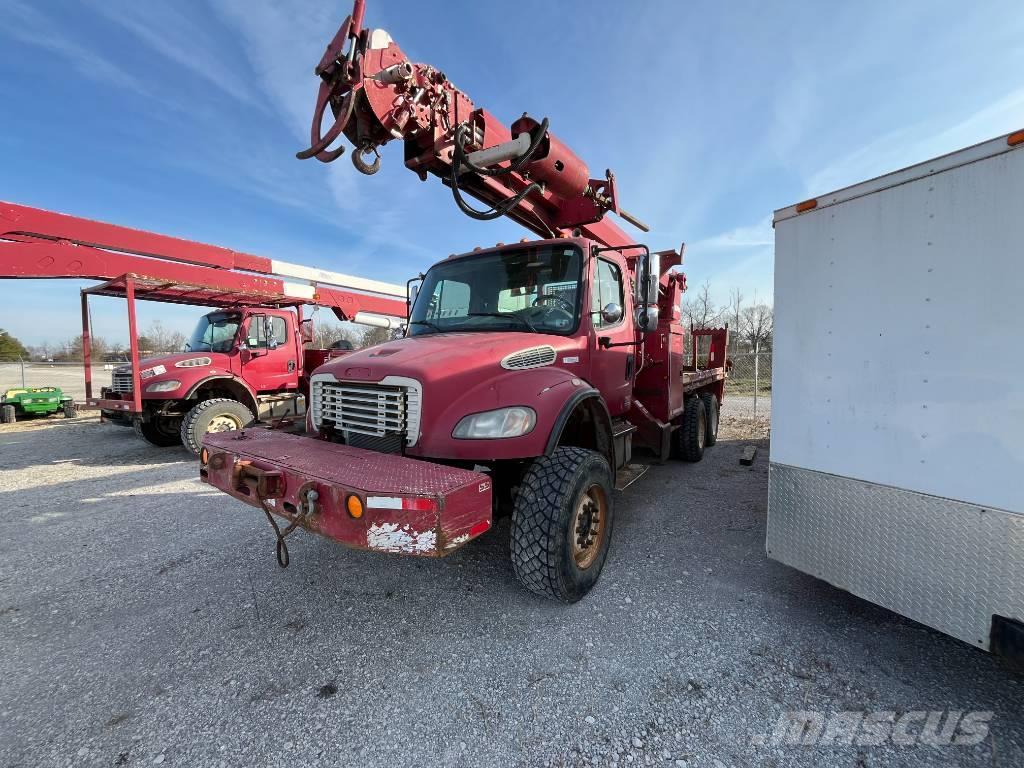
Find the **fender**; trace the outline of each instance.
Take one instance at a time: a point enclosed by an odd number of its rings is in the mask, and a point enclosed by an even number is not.
[[[242,379],[234,376],[218,374],[204,377],[192,385],[187,392],[184,399],[193,399],[198,391],[205,385],[211,382],[222,381],[230,383],[232,387],[241,387],[247,394],[251,401],[245,404],[254,409],[254,413],[258,413],[258,402],[257,395],[247,383]]]
[[[572,415],[580,404],[587,402],[588,406],[593,407],[601,423],[601,427],[605,433],[607,447],[599,452],[604,453],[613,472],[616,468],[614,446],[611,427],[611,417],[604,399],[596,388],[590,387],[575,392],[567,399],[553,425],[545,449],[545,455],[551,455],[560,443],[565,429]]]

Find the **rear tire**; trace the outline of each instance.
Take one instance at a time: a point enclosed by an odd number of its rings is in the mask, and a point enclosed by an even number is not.
[[[196,455],[200,453],[204,436],[209,432],[233,431],[242,429],[253,423],[255,417],[250,409],[241,402],[227,398],[215,398],[200,402],[190,410],[182,420],[180,430],[180,441],[189,450]]]
[[[73,418],[77,416],[77,409],[73,401],[65,402],[62,409],[64,418]]]
[[[550,455],[537,458],[523,476],[513,507],[510,547],[513,569],[519,581],[532,593],[573,604],[587,594],[597,581],[607,556],[614,524],[612,475],[606,459],[596,452],[574,447],[559,447]]]
[[[156,417],[145,423],[141,418],[135,419],[133,424],[136,435],[140,437],[150,444],[157,447],[168,447],[179,445],[181,441],[177,429],[167,423],[166,419]]]
[[[707,432],[707,425],[706,414],[703,401],[700,397],[692,396],[686,402],[681,424],[673,433],[674,453],[677,457],[689,462],[699,462],[702,458],[706,444]]]
[[[717,441],[717,435],[719,424],[719,406],[717,397],[712,392],[705,392],[700,395],[705,408],[706,422],[706,434],[705,447],[712,447]]]
[[[0,409],[0,422],[5,423],[16,423],[17,416],[15,407],[12,405],[3,405]]]

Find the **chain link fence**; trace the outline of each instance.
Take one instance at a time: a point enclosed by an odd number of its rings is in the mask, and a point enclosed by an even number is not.
[[[85,381],[82,361],[47,362],[12,359],[0,359],[0,394],[12,388],[27,387],[59,387],[65,393],[78,400],[85,400]],[[91,366],[94,395],[98,395],[101,387],[110,385],[112,369],[125,363],[100,363]]]
[[[736,353],[728,355],[732,365],[727,385],[723,414],[762,420],[770,420],[772,385],[771,381],[772,359],[772,352]]]

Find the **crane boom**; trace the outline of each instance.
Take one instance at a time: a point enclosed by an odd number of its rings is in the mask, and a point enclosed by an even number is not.
[[[131,275],[139,287],[139,297],[178,303],[218,305],[260,305],[309,304],[331,309],[340,320],[353,320],[358,312],[403,317],[406,312],[404,286],[315,269],[211,245],[0,201],[0,278],[71,278],[116,281]],[[296,278],[308,282],[296,283],[284,278]]]
[[[321,81],[311,127],[310,146],[296,157],[331,162],[344,153],[344,144],[331,148],[342,135],[353,145],[352,160],[358,171],[370,175],[380,169],[380,147],[394,139],[404,141],[405,165],[423,180],[435,174],[451,189],[457,206],[470,217],[486,220],[506,215],[546,239],[578,231],[581,235],[611,248],[635,243],[615,222],[603,218],[610,211],[644,231],[648,228],[620,207],[614,174],[607,170],[603,178],[592,178],[587,164],[548,129],[548,119],[538,121],[525,115],[507,127],[486,109],[479,107],[442,72],[427,64],[413,63],[384,30],[364,28],[365,0],[355,0],[352,13],[345,19],[314,71]],[[466,194],[490,206],[483,210],[473,208],[465,199]],[[323,133],[324,118],[328,107],[334,117],[329,129]]]

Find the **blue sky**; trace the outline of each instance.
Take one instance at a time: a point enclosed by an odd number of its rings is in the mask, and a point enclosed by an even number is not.
[[[653,226],[645,241],[657,248],[687,243],[686,269],[692,286],[708,280],[721,303],[732,287],[769,299],[772,267],[770,213],[776,208],[1024,126],[1024,18],[1018,2],[875,2],[841,3],[594,2],[444,3],[367,0],[367,25],[387,29],[411,58],[438,66],[477,102],[510,123],[523,112],[551,118],[552,130],[588,162],[595,176],[608,166],[616,172],[623,206]],[[437,179],[423,183],[403,168],[401,146],[387,146],[381,174],[363,178],[344,157],[330,167],[293,158],[306,136],[317,82],[310,71],[350,6],[342,0],[137,2],[0,0],[0,100],[5,115],[0,136],[0,198],[208,242],[295,262],[399,283],[447,254],[528,234],[510,222],[477,223],[460,214]],[[0,281],[0,325],[28,343],[62,340],[78,332],[78,283]],[[117,341],[126,339],[123,303],[104,299],[94,309],[95,332]],[[187,330],[198,310],[146,304],[140,318]]]

